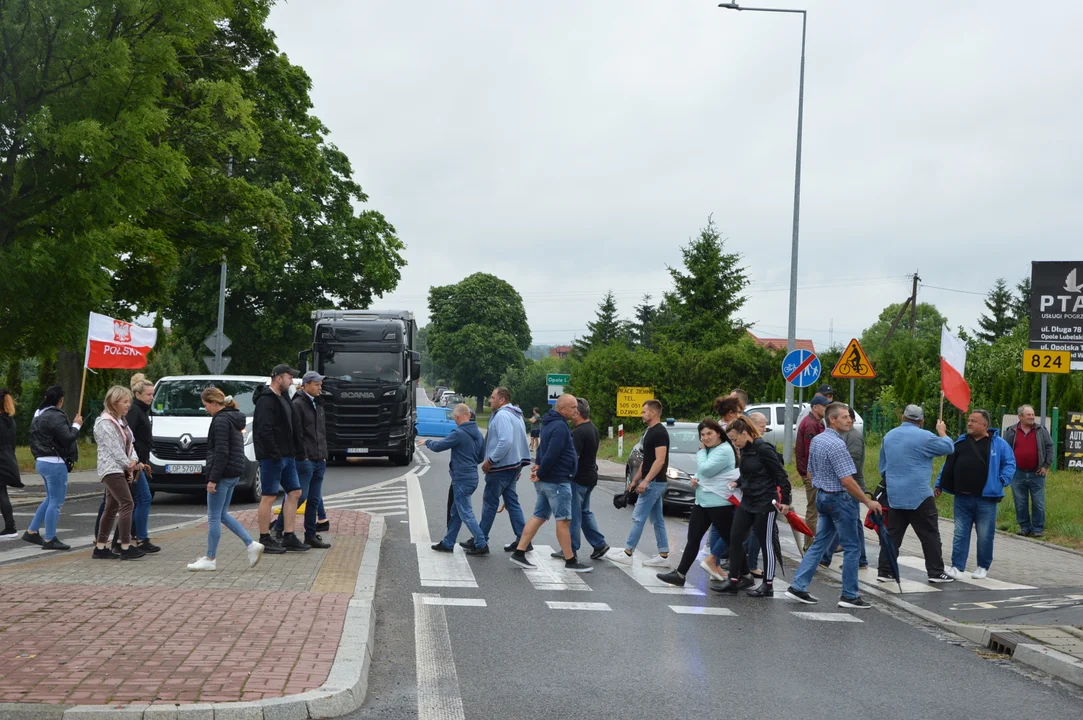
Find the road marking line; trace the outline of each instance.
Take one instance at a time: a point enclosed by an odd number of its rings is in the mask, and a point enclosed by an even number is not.
[[[618,563],[610,563],[620,569],[650,593],[655,594],[696,596],[706,596],[702,590],[692,587],[678,587],[667,584],[657,578],[657,573],[665,569],[661,568],[643,567],[642,562],[646,556],[636,550],[633,559],[633,565],[629,566]]]
[[[414,613],[418,720],[466,720],[451,645],[446,613],[442,606],[425,603],[425,598],[431,598],[436,596],[413,593]]]
[[[578,591],[589,591],[593,589],[576,573],[564,569],[564,561],[549,557],[553,550],[551,546],[538,544],[533,551],[527,553],[527,558],[537,566],[533,569],[523,569],[523,573],[530,581],[536,590]]]
[[[404,499],[400,500],[391,500],[383,502],[377,500],[371,501],[367,499],[359,499],[347,501],[337,501],[334,503],[325,503],[325,507],[334,508],[356,508],[360,509],[371,508],[396,509],[407,509],[407,504]]]
[[[411,473],[406,476],[406,481],[408,497],[411,539],[412,543],[432,544],[427,519],[421,487],[416,474]]]
[[[415,543],[421,587],[430,587],[478,588],[477,584],[464,551],[459,545],[454,546],[453,553],[443,553],[432,550],[429,543]]]
[[[601,611],[612,611],[612,609],[608,604],[600,602],[574,602],[552,601],[546,601],[546,605],[551,609],[562,610],[578,610]]]
[[[368,513],[375,516],[386,517],[390,517],[406,515],[407,514],[405,510],[401,511],[388,512],[382,511],[374,511]],[[362,509],[361,511],[366,512]],[[404,522],[409,522],[407,521],[401,521]]]
[[[800,618],[814,621],[837,622],[862,623],[860,619],[844,613],[829,613],[807,612],[792,612],[791,614]]]
[[[676,614],[695,615],[710,615],[717,616],[736,617],[736,613],[728,608],[718,607],[687,606],[677,605],[671,605],[669,606]]]
[[[423,451],[420,448],[415,450],[415,454],[418,459],[420,465],[430,465],[431,461]]]
[[[965,573],[962,577],[956,578],[957,582],[974,585],[985,589],[994,590],[1021,590],[1038,589],[1033,586],[1002,581],[991,578],[979,579],[972,578],[969,573]],[[899,559],[899,564],[909,567],[924,570],[925,566],[924,559],[913,556],[901,556]]]
[[[898,585],[893,581],[889,583],[881,583],[876,580],[878,573],[877,569],[871,566],[867,568],[859,569],[859,580],[863,581],[881,590],[895,594],[901,594]],[[903,594],[910,593],[930,593],[940,592],[940,589],[929,584],[910,580],[903,578],[901,582]],[[920,568],[924,569],[924,562],[922,559]]]
[[[438,596],[432,596],[426,595],[421,598],[424,605],[454,606],[477,607],[487,607],[486,600],[482,599],[466,598],[446,598]]]

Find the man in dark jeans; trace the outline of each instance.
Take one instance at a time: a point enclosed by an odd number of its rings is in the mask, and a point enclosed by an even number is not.
[[[590,407],[586,398],[577,398],[578,415],[573,420],[572,440],[578,457],[578,467],[572,483],[572,520],[570,525],[572,552],[577,555],[583,535],[593,549],[591,559],[597,560],[609,552],[609,547],[590,508],[591,495],[598,482],[597,454],[600,442],[600,435],[598,429],[590,420]]]
[[[1003,439],[1013,450],[1016,462],[1016,472],[1011,484],[1013,492],[1016,516],[1020,529],[1016,534],[1038,538],[1044,535],[1045,515],[1045,491],[1046,477],[1054,460],[1054,445],[1049,431],[1043,426],[1036,423],[1035,411],[1031,405],[1023,405],[1018,410],[1019,422],[1004,431]]]

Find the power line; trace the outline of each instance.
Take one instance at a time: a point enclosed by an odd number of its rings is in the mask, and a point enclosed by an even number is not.
[[[923,283],[920,285],[923,288],[940,290],[962,294],[974,295],[983,297],[988,294],[983,292],[978,292],[938,286],[934,286]]]

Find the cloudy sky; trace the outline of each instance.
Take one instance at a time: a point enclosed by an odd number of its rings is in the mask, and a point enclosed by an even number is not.
[[[786,335],[801,16],[729,11],[702,0],[458,0],[294,0],[278,4],[270,18],[281,48],[313,77],[315,112],[331,130],[330,139],[348,154],[372,204],[393,222],[409,250],[400,288],[379,305],[412,308],[427,323],[426,291],[482,270],[509,280],[523,296],[535,342],[555,345],[583,332],[605,290],[613,290],[626,316],[645,292],[658,298],[668,287],[667,265],[680,265],[680,248],[712,215],[733,249],[743,255],[752,283],[743,316],[764,336]],[[935,303],[954,326],[974,327],[987,288],[1001,275],[1013,283],[1029,273],[1031,260],[1078,260],[1083,254],[1083,139],[1083,54],[1078,50],[1083,4],[1065,2],[808,0],[790,6],[809,10],[799,272],[798,333],[822,346],[848,340],[874,321],[883,307],[909,295],[909,273],[921,272],[920,300]]]

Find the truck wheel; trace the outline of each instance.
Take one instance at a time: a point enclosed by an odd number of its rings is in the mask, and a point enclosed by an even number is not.
[[[408,466],[412,461],[412,453],[401,454],[391,455],[389,458],[394,466]]]

